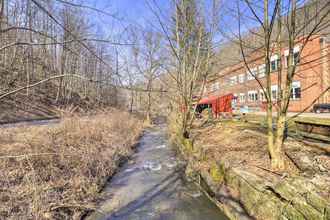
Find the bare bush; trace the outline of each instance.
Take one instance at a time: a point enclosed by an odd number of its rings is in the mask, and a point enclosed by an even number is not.
[[[130,114],[116,110],[101,111],[97,116],[79,118],[75,116],[65,119],[58,124],[41,127],[22,127],[5,129],[1,131],[0,140],[2,144],[0,148],[0,164],[2,168],[0,172],[0,219],[43,219],[47,218],[56,219],[79,218],[87,210],[95,209],[92,207],[99,198],[101,190],[109,177],[113,175],[120,162],[132,153],[132,147],[137,140],[142,128],[141,123]]]

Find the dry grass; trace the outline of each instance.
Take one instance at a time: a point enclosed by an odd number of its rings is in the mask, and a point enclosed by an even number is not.
[[[256,166],[260,166],[266,168],[270,168],[270,162],[267,151],[267,139],[263,135],[259,133],[254,131],[248,130],[246,128],[235,123],[225,122],[227,123],[221,123],[211,126],[207,126],[203,128],[198,129],[198,135],[195,140],[195,144],[198,146],[203,146],[203,150],[205,154],[209,157],[213,157],[213,159],[218,159],[224,161],[230,161],[231,166],[238,166],[248,164]]]
[[[111,110],[106,112],[101,112],[93,117],[72,117],[65,119],[60,124],[36,127],[23,127],[0,130],[0,168],[0,219],[79,219],[84,211],[91,209],[100,196],[100,192],[109,176],[113,175],[121,160],[132,153],[132,147],[136,142],[142,129],[140,121],[127,113]]]

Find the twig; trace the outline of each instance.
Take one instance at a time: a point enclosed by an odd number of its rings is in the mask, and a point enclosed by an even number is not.
[[[265,171],[272,173],[279,176],[282,176],[282,174],[276,172],[266,168],[261,167],[257,165],[251,165],[254,166]]]
[[[60,42],[41,43],[20,42],[17,42],[11,43],[0,48],[0,52],[2,50],[4,50],[10,47],[17,46],[38,46],[55,45],[63,45],[73,43],[80,41],[89,41],[105,43],[115,46],[131,46],[135,45],[131,43],[126,43],[114,42],[109,40],[103,39],[86,38],[82,38],[80,39],[76,39]]]

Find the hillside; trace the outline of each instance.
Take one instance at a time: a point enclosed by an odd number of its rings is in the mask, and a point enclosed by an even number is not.
[[[0,124],[4,123],[22,121],[41,119],[57,117],[59,113],[59,109],[69,107],[82,110],[91,108],[96,106],[90,102],[88,98],[81,97],[77,92],[71,92],[70,98],[61,98],[56,101],[57,93],[57,85],[53,82],[49,81],[39,86],[29,89],[28,95],[26,90],[22,90],[21,92],[14,94],[4,98],[0,102]],[[18,82],[12,87],[18,88],[22,86],[22,84]],[[66,91],[65,93],[69,93],[71,91]],[[13,89],[8,89],[9,92]]]

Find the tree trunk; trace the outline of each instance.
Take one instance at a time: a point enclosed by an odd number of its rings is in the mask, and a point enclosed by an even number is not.
[[[148,123],[152,122],[151,121],[151,94],[149,90],[148,94],[148,98],[147,109],[147,114],[146,115]]]
[[[66,66],[66,50],[64,45],[65,45],[64,43],[62,47],[61,62],[61,75],[65,74]],[[56,103],[58,103],[60,99],[65,96],[64,92],[62,91],[64,86],[64,82],[62,77],[60,80],[59,86],[57,92],[56,99]],[[63,37],[64,41],[66,40],[66,37]]]
[[[187,103],[185,103],[183,111],[182,128],[182,134],[184,138],[189,138],[190,135],[189,126],[188,126],[190,118],[190,113],[189,104]]]
[[[278,117],[277,122],[277,126],[275,142],[273,147],[273,151],[274,157],[272,160],[272,168],[276,170],[284,170],[286,169],[285,162],[285,157],[283,153],[284,134],[286,126],[286,114],[284,114],[281,112]]]
[[[130,103],[129,112],[131,112],[132,114],[133,110],[134,98],[134,92],[131,92]]]
[[[277,143],[278,142],[274,143],[273,118],[273,107],[271,85],[270,59],[270,45],[271,33],[271,29],[269,21],[269,16],[268,12],[269,8],[269,4],[268,0],[264,0],[264,22],[265,28],[264,26],[265,32],[265,60],[267,80],[267,115],[268,137],[268,149],[271,161],[272,169],[278,170],[282,170],[284,167],[284,162],[282,154],[282,147],[283,143],[278,146]],[[283,140],[283,132],[282,134],[282,142]],[[285,123],[285,116],[284,118],[284,125]]]
[[[4,9],[4,0],[0,0],[0,30],[2,30],[2,21],[3,23],[2,19],[3,21]]]
[[[295,70],[294,57],[293,50],[295,43],[294,35],[295,31],[295,19],[296,1],[292,0],[291,3],[292,10],[290,14],[289,41],[289,47],[288,64],[287,75],[284,88],[283,88],[281,79],[279,87],[280,91],[279,107],[278,111],[276,136],[273,152],[274,154],[274,158],[272,161],[272,168],[278,170],[284,170],[287,168],[285,163],[286,159],[283,149],[284,139],[284,134],[286,127],[286,117],[291,95],[292,83],[293,77]],[[278,73],[281,75],[281,72]]]
[[[275,155],[274,152],[274,137],[273,130],[272,125],[273,127],[272,109],[272,105],[271,103],[267,103],[267,119],[268,137],[268,147],[271,160],[273,159]]]

